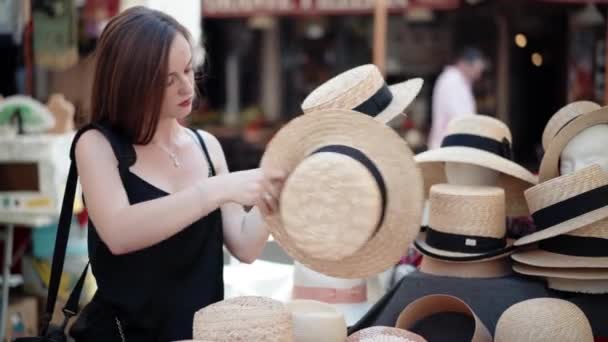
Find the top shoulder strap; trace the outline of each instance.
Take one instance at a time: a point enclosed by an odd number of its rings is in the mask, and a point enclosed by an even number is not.
[[[89,123],[78,130],[72,142],[70,150],[70,156],[71,160],[75,161],[75,147],[82,134],[91,129],[98,129],[110,143],[114,153],[118,161],[120,169],[127,169],[135,163],[136,159],[136,154],[132,144],[115,132],[104,125],[97,123]]]
[[[211,172],[211,176],[215,176],[216,175],[216,171],[212,161],[206,145],[203,138],[197,130],[193,128],[189,128],[195,135],[197,138],[203,150],[207,160]]]

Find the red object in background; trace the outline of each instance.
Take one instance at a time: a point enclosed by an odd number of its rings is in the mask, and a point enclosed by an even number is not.
[[[404,120],[402,127],[405,130],[407,130],[415,128],[415,124],[413,120],[408,117],[406,120]]]
[[[594,342],[608,342],[608,337],[595,337],[594,340]]]
[[[76,214],[76,218],[81,228],[85,228],[88,222],[88,213],[86,208],[84,208],[80,213]]]
[[[120,0],[86,0],[85,7],[85,15],[88,16],[94,17],[97,11],[105,11],[107,17],[112,17],[118,14],[120,6]]]

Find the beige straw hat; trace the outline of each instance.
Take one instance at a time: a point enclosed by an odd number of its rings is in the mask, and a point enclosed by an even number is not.
[[[514,271],[521,274],[545,278],[549,288],[563,291],[595,294],[608,293],[608,269],[604,268],[543,268],[517,263],[513,265]]]
[[[391,327],[377,326],[372,327],[361,330],[349,336],[346,340],[346,342],[426,342],[427,340],[420,336],[406,330]]]
[[[540,241],[537,249],[520,252],[513,254],[512,257],[515,261],[532,266],[555,268],[608,268],[608,219],[603,219],[579,229],[545,240]]]
[[[504,312],[499,319],[495,331],[495,342],[579,342],[594,342],[591,325],[582,310],[575,305],[565,300],[553,298],[534,298],[513,305]]]
[[[329,342],[344,342],[347,335],[347,326],[343,315],[335,308],[329,304],[312,300],[294,300],[286,304],[292,315],[294,328],[295,342],[316,342],[320,341]]]
[[[448,125],[447,134],[442,143],[442,147],[418,154],[415,158],[421,169],[427,191],[432,185],[446,183],[445,162],[470,164],[497,171],[499,176],[496,186],[505,189],[507,207],[506,212],[508,216],[523,216],[528,215],[528,211],[523,194],[526,189],[537,183],[537,178],[526,169],[512,161],[511,145],[512,141],[511,133],[508,127],[499,120],[483,115],[473,115],[453,120]]]
[[[368,64],[351,69],[340,74],[327,81],[313,91],[306,97],[301,106],[304,114],[324,109],[349,109],[366,114],[383,123],[387,123],[402,114],[418,94],[423,86],[423,79],[415,78],[388,87],[379,69],[374,64]]]
[[[291,314],[285,305],[278,301],[266,297],[244,296],[229,299],[207,306],[196,313],[194,317],[193,330],[193,339],[220,342],[246,341],[273,342],[294,342],[294,334]]]
[[[417,300],[406,306],[397,319],[396,327],[402,329],[410,330],[416,332],[413,328],[421,321],[427,319],[436,314],[445,313],[452,313],[463,314],[470,317],[474,320],[474,331],[472,335],[471,342],[491,342],[492,338],[486,327],[469,306],[465,302],[458,298],[453,296],[437,294],[439,295],[428,295]],[[454,332],[445,330],[443,331],[437,331],[436,339],[441,336],[443,341]],[[430,337],[422,335],[423,338],[433,341]]]
[[[550,119],[546,125],[542,135],[542,145],[544,150],[547,150],[552,140],[560,131],[562,129],[573,120],[582,115],[599,109],[601,108],[599,104],[589,101],[577,101],[568,104],[556,112]]]
[[[506,239],[505,197],[503,189],[497,187],[465,186],[445,184],[431,186],[429,202],[429,227],[419,234],[414,246],[423,254],[440,260],[458,262],[471,262],[489,260],[505,257],[513,251],[511,247],[512,243]]]
[[[390,128],[365,115],[347,110],[327,110],[312,113],[295,118],[281,129],[269,143],[261,162],[262,169],[284,170],[289,174],[279,198],[279,210],[265,218],[269,231],[288,254],[301,263],[316,271],[330,276],[342,278],[364,278],[382,272],[397,262],[419,231],[422,208],[422,178],[407,144]]]
[[[593,165],[573,173],[549,180],[526,191],[525,195],[535,223],[537,231],[518,239],[514,244],[518,246],[540,241],[573,231],[604,219],[608,217],[608,174],[597,165]]]
[[[608,279],[569,279],[557,277],[547,277],[547,286],[552,289],[565,292],[581,293],[586,294],[608,294]]]
[[[571,140],[584,130],[590,127],[602,124],[608,124],[608,107],[604,107],[597,110],[580,115],[570,122],[557,133],[554,137],[546,150],[540,165],[539,176],[539,181],[544,182],[560,175],[560,160],[562,152]]]

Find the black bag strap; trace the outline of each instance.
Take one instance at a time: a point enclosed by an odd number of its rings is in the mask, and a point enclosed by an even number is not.
[[[46,335],[50,324],[57,299],[61,276],[63,269],[73,212],[73,207],[77,185],[78,173],[75,158],[75,146],[82,134],[91,129],[97,129],[109,140],[118,161],[119,168],[122,178],[122,173],[135,163],[135,153],[131,144],[122,143],[120,139],[111,130],[100,124],[91,123],[78,130],[72,142],[70,150],[70,157],[71,161],[58,224],[58,228],[52,262],[52,265],[47,297],[46,310],[41,323],[41,336]],[[73,290],[63,310],[65,318],[62,328],[65,328],[70,318],[74,316],[78,313],[78,304],[88,269],[89,265],[88,263]]]

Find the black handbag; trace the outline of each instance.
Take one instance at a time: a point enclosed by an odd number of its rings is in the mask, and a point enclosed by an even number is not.
[[[70,229],[78,175],[75,162],[74,151],[75,145],[81,135],[86,131],[93,128],[97,128],[97,125],[87,125],[78,131],[73,140],[70,151],[70,157],[71,161],[58,224],[58,229],[56,238],[46,304],[46,309],[41,322],[40,331],[40,335],[35,337],[24,337],[15,339],[14,342],[67,342],[66,328],[71,318],[77,315],[79,310],[79,301],[88,269],[89,265],[88,263],[71,293],[67,302],[62,311],[64,316],[62,324],[58,326],[50,324],[52,319],[53,314],[59,288],[61,276],[63,269]]]

